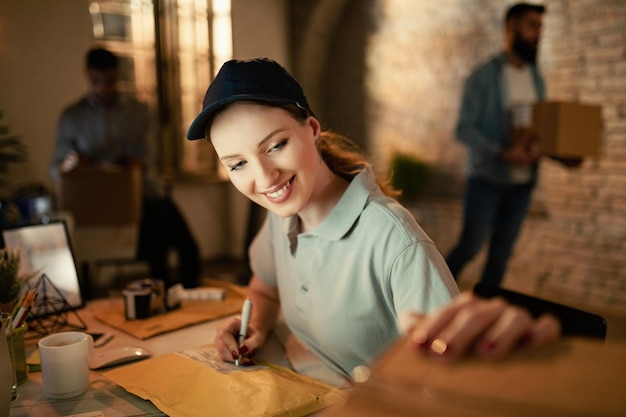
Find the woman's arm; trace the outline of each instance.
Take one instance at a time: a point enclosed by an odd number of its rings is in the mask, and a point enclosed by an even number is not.
[[[241,363],[245,365],[251,363],[250,355],[264,344],[268,334],[274,327],[280,308],[280,302],[277,289],[266,284],[257,277],[253,275],[248,286],[248,296],[252,303],[252,312],[246,340],[239,346],[236,339],[240,328],[241,321],[240,317],[230,318],[219,326],[216,336],[215,343],[220,358],[225,361],[234,361],[239,354],[244,355]]]

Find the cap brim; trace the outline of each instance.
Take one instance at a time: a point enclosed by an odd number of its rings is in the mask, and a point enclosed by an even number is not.
[[[187,133],[187,140],[194,140],[203,139],[206,137],[205,132],[207,123],[209,119],[214,114],[216,109],[210,107],[203,110],[194,120],[190,126]]]
[[[293,102],[293,100],[288,100],[283,97],[253,95],[245,94],[233,95],[214,103],[202,110],[190,125],[187,134],[187,139],[191,141],[206,138],[206,130],[207,124],[215,115],[219,110],[228,104],[238,101],[249,101],[272,102],[292,103],[301,106],[297,103]],[[313,113],[308,110],[312,114]]]

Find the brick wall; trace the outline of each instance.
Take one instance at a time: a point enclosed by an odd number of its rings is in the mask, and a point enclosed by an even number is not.
[[[604,122],[602,151],[599,158],[586,160],[579,169],[569,170],[551,161],[542,161],[540,179],[533,206],[516,247],[504,285],[511,288],[586,305],[626,315],[626,2],[618,0],[546,0],[545,30],[539,60],[548,85],[548,97],[555,99],[574,99],[602,105]],[[416,216],[444,254],[453,245],[460,227],[460,194],[462,190],[465,149],[453,139],[453,133],[463,81],[473,67],[502,47],[502,12],[510,2],[491,0],[442,0],[436,1],[389,0],[377,2],[376,31],[369,37],[366,58],[366,85],[369,92],[369,102],[366,117],[369,136],[368,146],[379,170],[384,173],[390,156],[396,151],[409,152],[434,166],[430,196],[412,206]],[[482,253],[463,273],[462,282],[476,281],[484,258]]]

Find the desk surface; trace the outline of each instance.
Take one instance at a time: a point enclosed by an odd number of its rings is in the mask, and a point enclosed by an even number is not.
[[[469,360],[457,366],[446,366],[419,355],[402,338],[372,366],[372,377],[353,391],[346,404],[317,412],[314,416],[411,416],[415,414],[457,416],[586,416],[626,416],[626,398],[623,394],[626,371],[626,344],[601,343],[575,339],[563,341],[549,348],[530,352],[521,352],[496,364]],[[86,417],[165,416],[151,402],[143,400],[113,383],[96,371],[90,371],[90,389],[83,395],[73,399],[54,401],[47,399],[43,392],[40,372],[31,373],[27,382],[18,387],[18,398],[11,405],[10,417]],[[140,340],[95,320],[90,310],[110,307],[111,300],[97,300],[78,312],[91,332],[111,332],[115,337],[101,349],[129,346],[135,346],[150,350],[156,356],[213,342],[219,319],[153,337],[146,340]],[[320,362],[279,331],[268,342],[259,357],[330,383]],[[37,340],[27,340],[27,355],[35,349]]]
[[[11,403],[10,417],[84,417],[165,416],[151,403],[129,393],[121,387],[111,382],[98,371],[90,371],[90,387],[86,393],[76,398],[64,400],[49,400],[43,391],[40,371],[29,374],[29,380],[18,387],[18,398]],[[130,346],[140,347],[149,350],[155,356],[213,342],[217,326],[220,320],[216,320],[192,326],[144,340],[137,339],[123,332],[114,329],[94,319],[91,311],[100,308],[110,308],[111,304],[120,301],[104,299],[92,302],[85,308],[77,311],[88,327],[87,332],[93,333],[106,332],[113,333],[115,337],[100,349]],[[274,336],[268,340],[268,344],[258,356],[283,366],[289,366],[282,346]],[[36,347],[37,339],[26,340],[27,357]]]

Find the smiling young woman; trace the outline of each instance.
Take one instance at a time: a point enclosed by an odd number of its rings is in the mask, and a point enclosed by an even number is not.
[[[374,360],[392,341],[412,327],[415,345],[443,359],[453,359],[473,349],[483,358],[498,357],[515,348],[522,340],[541,345],[558,336],[558,326],[550,327],[501,300],[485,301],[468,293],[458,298],[458,289],[442,256],[409,212],[393,198],[397,193],[385,181],[376,178],[365,156],[345,137],[322,130],[299,84],[281,65],[268,59],[229,61],[222,68],[206,93],[202,111],[189,129],[188,139],[210,139],[235,188],[268,210],[268,216],[249,249],[252,277],[247,291],[253,307],[246,338],[240,345],[236,338],[241,326],[239,317],[228,320],[219,328],[215,343],[221,358],[232,362],[242,354],[242,364],[249,364],[254,351],[264,343],[280,311],[292,333],[330,368],[350,379],[353,370]]]

